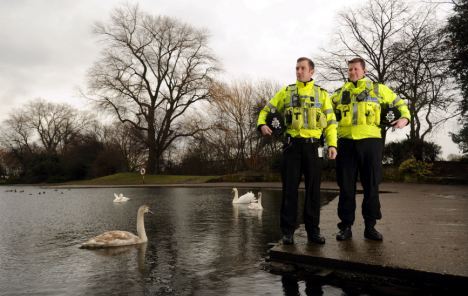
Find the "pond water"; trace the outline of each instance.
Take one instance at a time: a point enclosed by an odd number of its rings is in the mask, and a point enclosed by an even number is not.
[[[55,189],[36,187],[10,187],[2,186],[0,192],[0,295],[307,295],[336,295],[347,295],[340,288],[328,285],[309,287],[302,281],[296,281],[264,271],[264,261],[270,243],[280,239],[279,224],[280,190],[262,190],[264,211],[249,210],[245,205],[233,205],[231,188],[105,188]],[[136,211],[141,204],[148,204],[154,213],[145,215],[146,231],[149,239],[148,243],[140,246],[102,250],[89,250],[79,249],[79,245],[91,237],[108,230],[124,230],[136,233]],[[112,203],[115,191],[131,198],[128,202],[120,204]],[[336,193],[322,195],[322,204],[327,203]],[[247,190],[239,189],[240,195]]]

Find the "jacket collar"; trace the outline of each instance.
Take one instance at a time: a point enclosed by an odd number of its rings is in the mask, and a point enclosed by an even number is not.
[[[314,84],[314,80],[312,79],[306,82],[304,82],[297,80],[296,83],[297,87],[299,88],[303,88],[311,86],[315,85]]]
[[[360,88],[358,89],[365,88],[366,88],[366,84],[370,81],[370,79],[366,77],[363,77],[362,79],[355,81],[357,82],[353,82],[349,80],[348,81],[348,87],[355,88]]]

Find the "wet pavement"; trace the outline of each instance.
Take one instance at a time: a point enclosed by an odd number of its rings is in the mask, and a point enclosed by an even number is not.
[[[343,242],[336,241],[335,236],[338,231],[336,225],[338,221],[336,213],[338,198],[322,208],[321,213],[321,231],[327,240],[326,245],[306,245],[307,237],[302,226],[296,233],[295,238],[296,244],[292,246],[285,246],[279,243],[270,250],[270,258],[272,262],[283,262],[302,265],[317,266],[328,269],[354,271],[415,281],[437,283],[468,287],[468,186],[433,185],[429,184],[388,184],[380,186],[381,191],[389,192],[380,195],[383,217],[375,227],[385,236],[383,242],[371,241],[363,238],[364,227],[361,210],[362,193],[357,196],[356,222],[353,227],[353,236],[351,240]],[[321,188],[335,188],[332,183],[324,183]]]

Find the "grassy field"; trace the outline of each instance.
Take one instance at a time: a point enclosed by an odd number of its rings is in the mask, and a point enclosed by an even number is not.
[[[169,175],[146,175],[143,182],[142,176],[138,173],[116,173],[118,174],[111,175],[89,180],[67,182],[63,184],[84,185],[131,185],[154,184],[171,184],[184,183],[193,184],[209,182],[215,180],[219,178],[219,176],[191,176]]]

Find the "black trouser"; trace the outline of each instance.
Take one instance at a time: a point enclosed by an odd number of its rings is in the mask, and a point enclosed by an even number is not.
[[[338,209],[338,215],[341,221],[337,226],[341,229],[347,226],[352,226],[355,220],[356,198],[355,199],[357,177],[359,172],[361,182],[364,192],[364,197],[362,205],[362,213],[366,226],[374,226],[377,220],[382,218],[380,209],[379,194],[379,184],[381,180],[382,168],[381,162],[383,145],[381,138],[368,138],[360,140],[339,139],[338,144],[338,152],[336,164],[337,175],[337,179],[340,190]]]
[[[318,156],[318,149],[319,145],[318,141],[311,143],[307,143],[293,140],[292,142],[284,144],[283,151],[282,176],[282,186],[283,194],[280,219],[280,226],[283,234],[293,234],[296,228],[298,207],[298,190],[302,174],[304,174],[305,184],[305,197],[304,210],[303,214],[305,227],[308,234],[319,233],[320,207],[320,189],[321,167],[321,160]]]

